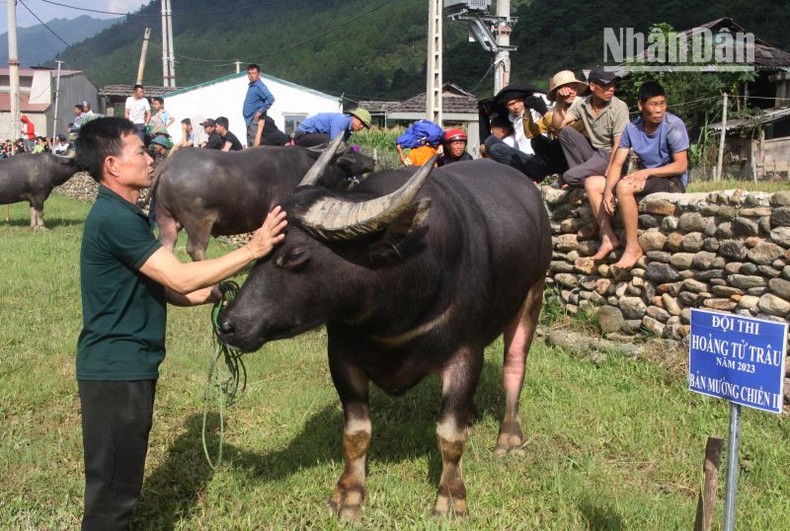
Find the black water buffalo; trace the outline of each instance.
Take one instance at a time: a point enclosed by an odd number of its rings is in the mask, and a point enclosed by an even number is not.
[[[436,434],[443,463],[434,514],[464,514],[468,508],[460,464],[473,411],[473,397],[484,362],[483,351],[499,334],[504,334],[504,371],[505,409],[497,444],[497,454],[522,453],[523,436],[518,409],[526,361],[540,310],[545,276],[552,252],[550,229],[545,207],[536,187],[518,171],[486,159],[433,169],[374,172],[354,193],[335,193],[316,186],[299,187],[283,205],[288,214],[289,227],[285,240],[269,257],[258,262],[232,303],[219,315],[222,339],[245,351],[254,351],[267,341],[287,338],[326,323],[330,372],[343,406],[345,422],[343,442],[345,467],[329,503],[342,519],[359,519],[365,492],[365,463],[370,441],[369,381],[393,396],[402,394],[432,373],[442,378],[442,394]]]
[[[299,147],[279,147],[263,146],[232,153],[213,150],[189,149],[177,151],[159,167],[152,193],[162,243],[172,249],[181,226],[186,229],[188,236],[187,251],[193,260],[202,260],[208,244],[209,236],[229,235],[250,232],[260,226],[268,211],[290,194],[322,152]],[[349,177],[360,175],[374,170],[375,160],[344,146],[341,137],[323,151],[332,158],[323,177],[324,182],[339,185]]]
[[[0,160],[0,204],[6,204],[24,201],[29,201],[31,208],[31,214],[30,227],[36,229],[44,227],[43,214],[43,204],[55,187],[64,183],[74,175],[79,169],[76,165],[73,157],[64,157],[46,153],[35,154],[29,153],[21,153],[5,159]]]

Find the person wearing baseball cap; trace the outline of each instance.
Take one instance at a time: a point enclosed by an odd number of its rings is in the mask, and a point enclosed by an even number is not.
[[[337,113],[321,113],[307,118],[298,125],[294,135],[294,143],[299,146],[310,147],[324,144],[335,138],[340,133],[344,133],[344,140],[348,140],[352,132],[356,132],[371,126],[372,118],[368,110],[358,107],[347,114]]]
[[[216,120],[209,118],[207,118],[200,124],[203,128],[208,138],[205,144],[200,146],[206,149],[211,149],[222,150],[224,143],[219,133],[216,129]]]
[[[607,171],[611,164],[622,134],[629,121],[628,106],[614,95],[618,77],[616,73],[602,66],[596,66],[588,73],[588,84],[591,94],[583,98],[575,98],[565,112],[555,108],[555,114],[552,118],[552,128],[557,135],[569,169],[562,174],[559,181],[562,188],[583,187],[587,193],[592,212],[601,225],[602,203]],[[555,93],[556,99],[564,98],[563,105],[571,98],[567,83],[564,88],[559,88]],[[570,126],[579,121],[584,127],[582,133]],[[613,242],[609,242],[604,235],[602,247],[612,246]]]

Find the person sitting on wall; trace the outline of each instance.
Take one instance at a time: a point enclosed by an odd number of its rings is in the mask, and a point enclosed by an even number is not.
[[[611,218],[615,209],[615,196],[623,220],[626,242],[624,252],[614,267],[625,269],[632,268],[643,254],[638,238],[638,201],[646,195],[658,192],[684,192],[688,181],[688,156],[689,140],[685,125],[679,117],[666,111],[667,105],[666,93],[661,85],[651,80],[641,85],[638,96],[639,117],[626,126],[603,185],[600,221],[602,244],[593,260],[601,260],[620,245],[611,225]],[[622,168],[629,154],[629,150],[633,150],[639,160],[637,171],[621,177]]]
[[[258,122],[263,128],[261,133],[259,145],[270,146],[286,146],[292,139],[285,133],[279,129],[273,119],[268,115]]]
[[[223,144],[221,150],[226,152],[233,151],[241,151],[243,147],[236,135],[229,131],[229,121],[225,116],[220,116],[215,121],[215,125],[216,131],[221,138]]]
[[[549,131],[549,123],[547,119],[550,114],[549,103],[545,96],[532,86],[519,83],[514,83],[503,88],[494,98],[493,106],[496,113],[507,117],[511,123],[515,143],[515,147],[501,143],[495,135],[490,135],[484,142],[486,155],[496,161],[516,168],[535,182],[542,182],[550,172],[546,162],[538,154]]]

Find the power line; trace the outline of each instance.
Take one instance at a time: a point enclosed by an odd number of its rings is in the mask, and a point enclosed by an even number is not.
[[[49,0],[39,0],[45,3],[58,6],[85,12],[123,16],[130,16],[150,18],[159,18],[162,14],[149,14],[137,12],[131,13],[125,13],[110,11],[93,9],[66,4]],[[250,9],[259,8],[264,6],[264,2],[260,1],[249,5],[237,7],[230,9],[215,10],[199,12],[193,12],[176,8],[172,10],[173,14],[180,14],[192,16],[219,14],[224,14],[241,11],[249,11]],[[292,0],[278,0],[265,3],[265,7],[268,7],[288,3]]]
[[[69,47],[73,46],[53,30],[30,9],[23,0],[18,0],[19,3],[46,29],[60,41]],[[117,75],[121,74],[121,70],[114,70],[96,61],[89,56],[77,50],[77,53],[95,65],[107,71]]]
[[[42,2],[60,7],[64,7],[80,11],[87,12],[102,14],[106,14],[124,16],[128,16],[159,17],[159,14],[155,15],[150,15],[134,13],[124,13],[109,11],[100,10],[82,7],[75,6],[47,0],[41,0]]]

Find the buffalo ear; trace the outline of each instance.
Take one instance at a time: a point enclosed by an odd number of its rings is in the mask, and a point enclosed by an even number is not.
[[[431,204],[430,198],[425,198],[417,202],[414,202],[408,207],[391,223],[387,227],[380,237],[368,246],[367,252],[370,262],[378,264],[401,258],[401,248],[408,238],[417,231],[425,227],[426,220]]]
[[[279,267],[283,269],[296,270],[301,268],[309,262],[310,258],[309,252],[305,248],[295,247],[297,248],[289,249],[276,259],[275,264]]]

